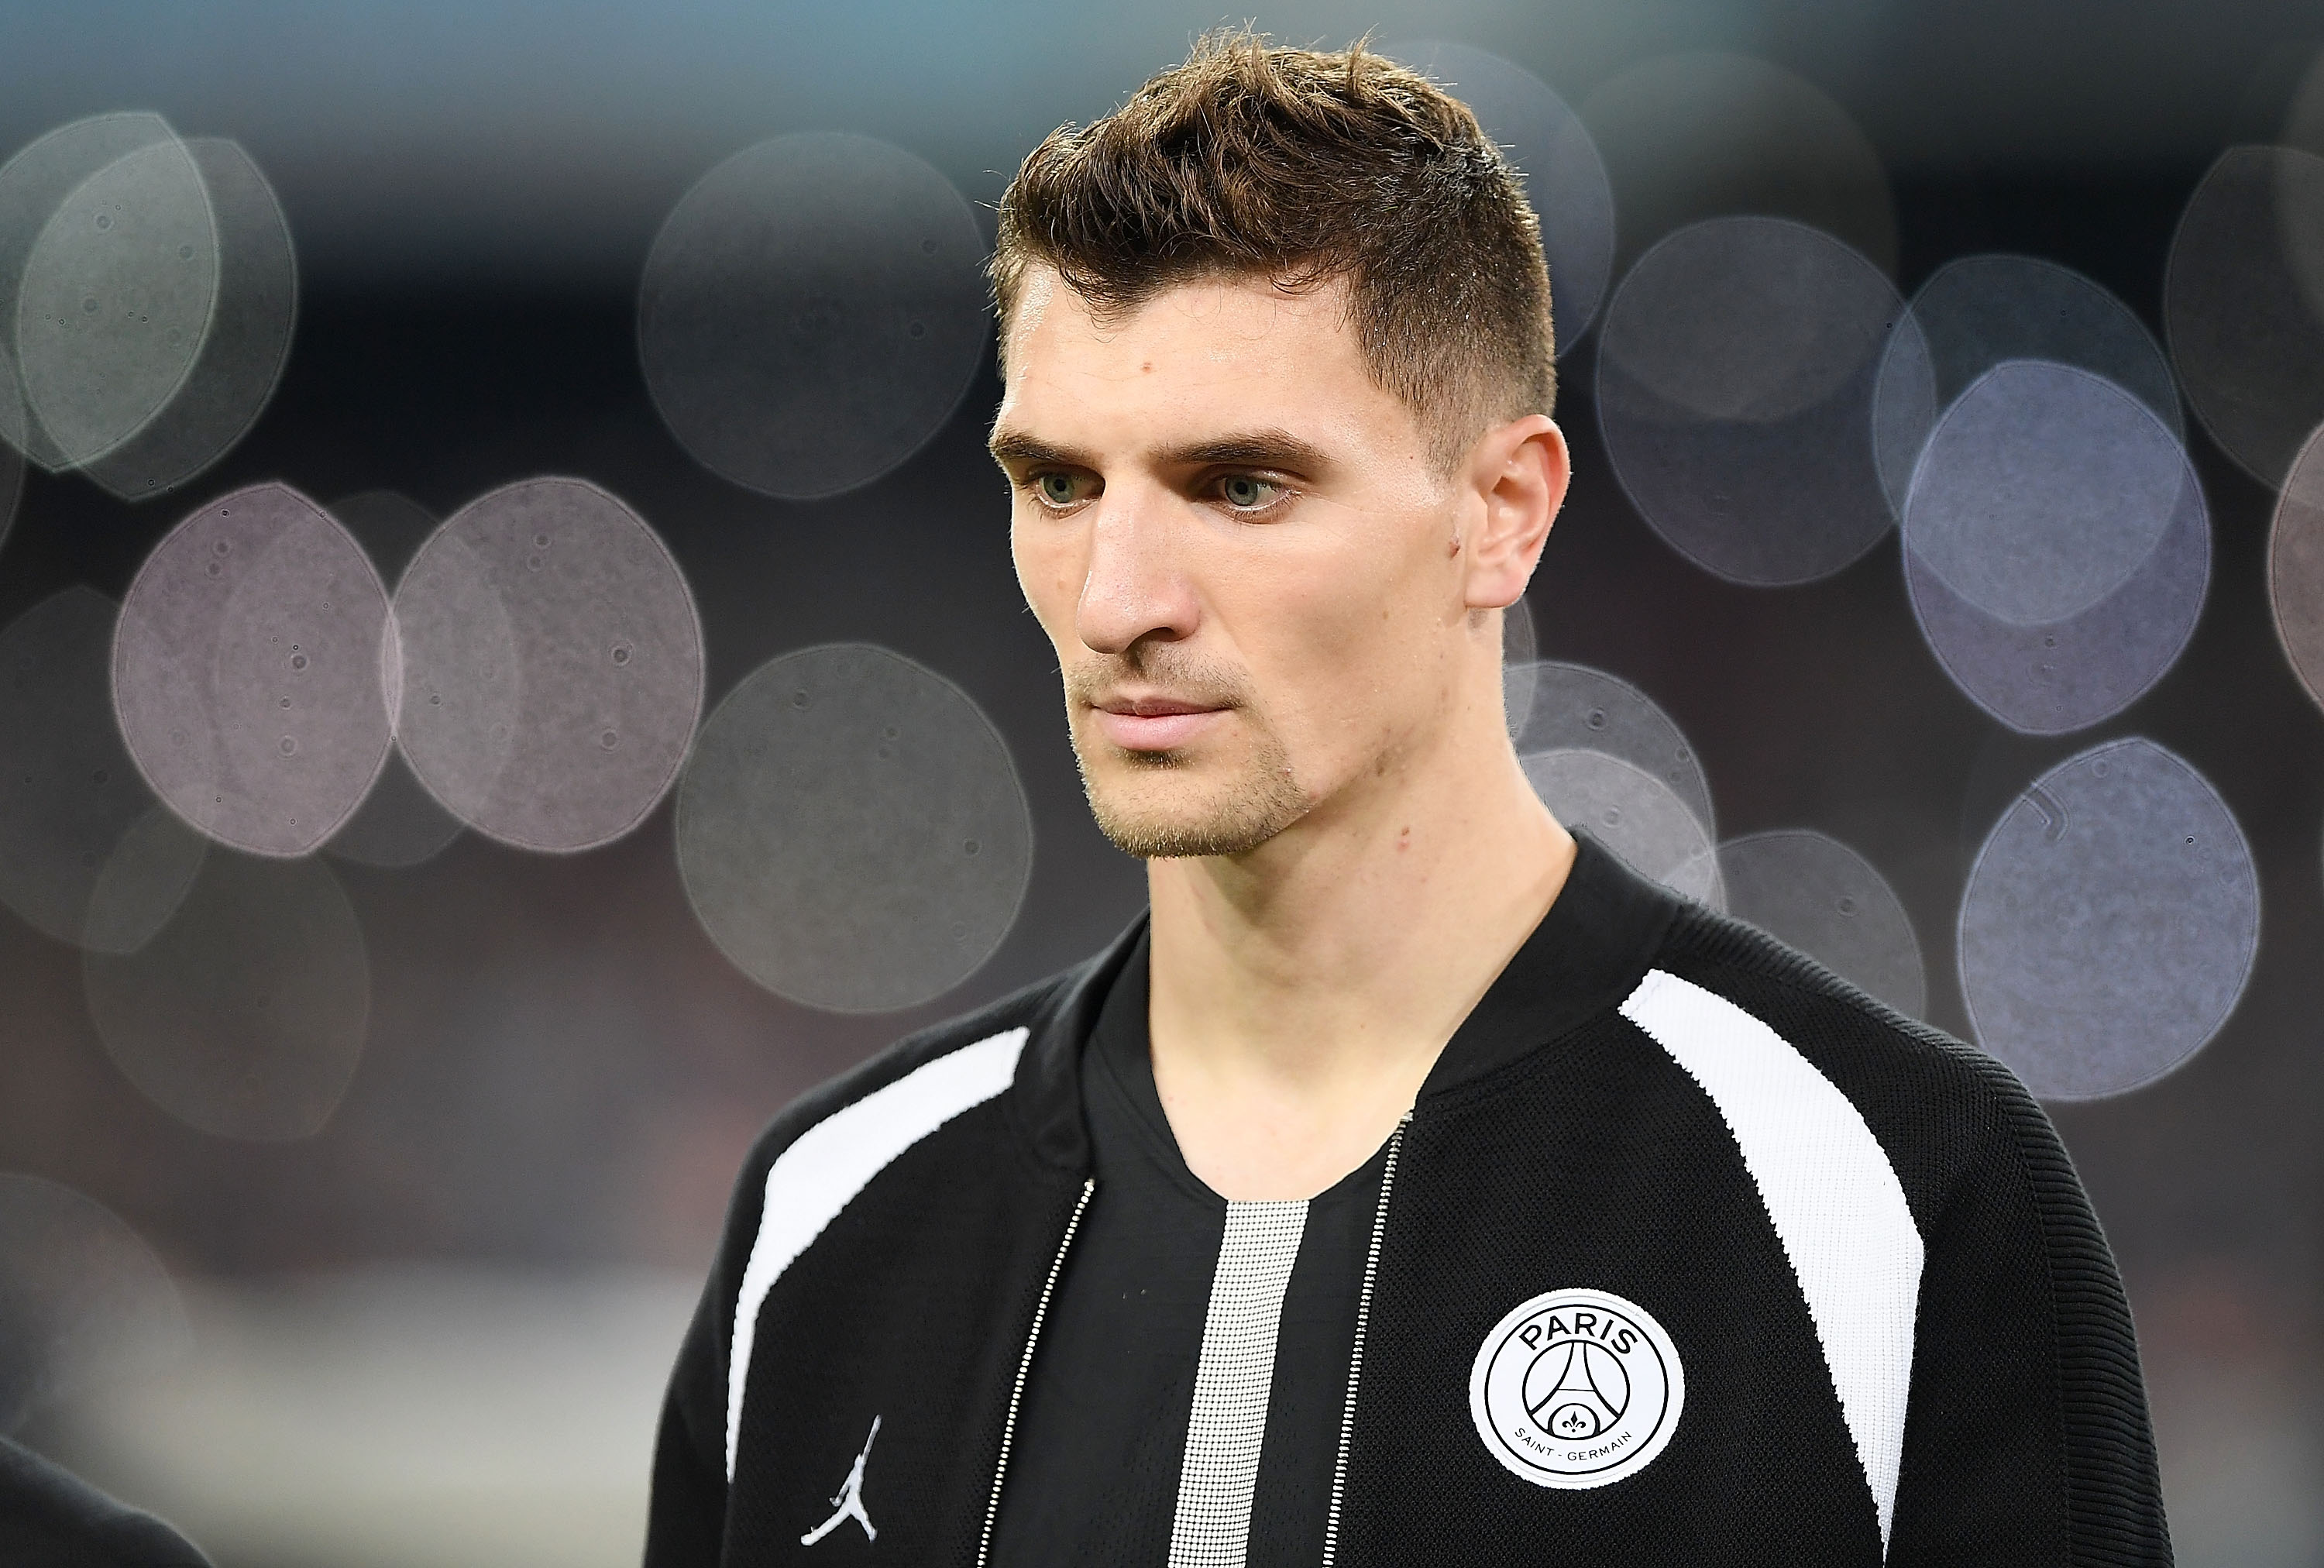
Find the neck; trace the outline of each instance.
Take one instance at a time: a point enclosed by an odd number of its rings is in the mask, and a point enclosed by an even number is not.
[[[1495,706],[1489,722],[1462,725],[1435,749],[1329,801],[1249,855],[1148,862],[1152,919],[1150,1029],[1157,1086],[1191,1167],[1226,1196],[1310,1196],[1366,1159],[1410,1103],[1446,1042],[1555,899],[1574,858],[1573,841],[1540,804],[1511,752]]]

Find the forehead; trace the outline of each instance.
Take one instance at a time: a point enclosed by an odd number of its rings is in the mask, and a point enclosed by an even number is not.
[[[1265,425],[1296,430],[1307,439],[1380,441],[1414,424],[1403,403],[1373,382],[1350,321],[1345,285],[1336,281],[1294,292],[1279,289],[1265,277],[1206,277],[1169,287],[1131,309],[1100,313],[1047,268],[1033,268],[1023,280],[1005,330],[1007,380],[996,428],[1092,448],[1163,445],[1232,428]]]

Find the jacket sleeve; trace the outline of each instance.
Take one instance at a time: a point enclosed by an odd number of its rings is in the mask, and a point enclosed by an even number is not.
[[[209,1568],[209,1560],[184,1536],[154,1517],[124,1506],[66,1470],[0,1435],[0,1536],[10,1568]]]
[[[644,1562],[646,1568],[714,1568],[719,1561],[727,1490],[724,1450],[725,1331],[718,1325],[715,1273],[680,1348],[662,1407],[655,1449]]]
[[[674,1366],[663,1404],[655,1450],[644,1560],[645,1568],[715,1568],[721,1559],[728,1493],[725,1452],[729,1355],[742,1277],[757,1234],[768,1170],[775,1153],[794,1131],[795,1116],[787,1114],[768,1130],[745,1163],[731,1201],[718,1250]]]
[[[2071,1164],[2043,1112],[2003,1068],[1979,1063],[1994,1094],[1971,1160],[1929,1230],[1925,1251],[1902,1470],[1887,1563],[1894,1568],[1978,1563],[1987,1568],[2168,1568],[2172,1556],[2132,1318],[2112,1257]]]

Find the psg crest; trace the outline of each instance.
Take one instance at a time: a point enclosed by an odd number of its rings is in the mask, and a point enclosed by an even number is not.
[[[1563,1489],[1593,1488],[1621,1480],[1645,1468],[1664,1449],[1679,1421],[1683,1397],[1683,1372],[1674,1344],[1659,1324],[1635,1304],[1607,1292],[1573,1287],[1540,1295],[1517,1306],[1494,1327],[1478,1351],[1471,1379],[1471,1407],[1477,1429],[1488,1450],[1510,1471],[1537,1485]]]

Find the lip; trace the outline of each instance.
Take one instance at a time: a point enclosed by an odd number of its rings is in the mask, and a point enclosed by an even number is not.
[[[1093,706],[1096,721],[1108,740],[1123,750],[1137,752],[1159,752],[1184,746],[1224,715],[1227,709],[1157,696],[1135,698],[1114,697]]]

